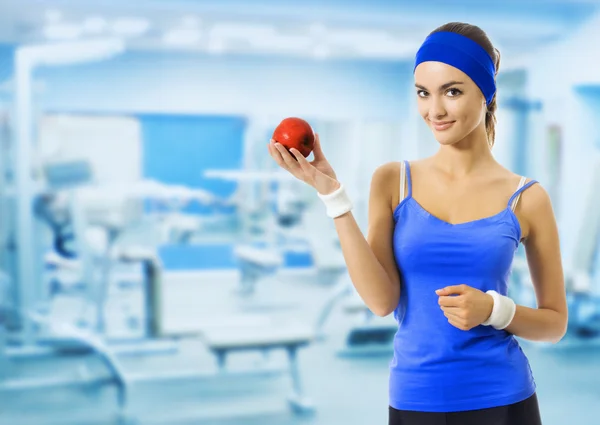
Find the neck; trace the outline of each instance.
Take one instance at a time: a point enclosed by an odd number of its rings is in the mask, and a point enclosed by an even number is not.
[[[433,164],[438,168],[451,176],[460,178],[479,171],[483,169],[489,169],[489,166],[496,162],[490,150],[485,127],[478,127],[466,137],[453,145],[441,146],[437,153],[433,157]]]

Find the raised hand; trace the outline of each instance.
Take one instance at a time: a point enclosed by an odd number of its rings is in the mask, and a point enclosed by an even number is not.
[[[339,188],[340,184],[333,169],[325,157],[322,151],[318,134],[316,134],[313,151],[314,159],[309,162],[299,151],[294,148],[289,149],[271,139],[268,145],[269,152],[279,166],[291,173],[295,177],[303,181],[313,187],[321,194],[327,194],[332,192]]]

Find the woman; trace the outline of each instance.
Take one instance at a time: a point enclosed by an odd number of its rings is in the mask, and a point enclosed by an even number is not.
[[[296,150],[289,151],[271,140],[268,151],[279,165],[315,188],[334,219],[351,280],[369,309],[381,317],[392,313],[400,325],[394,341],[394,356],[390,365],[389,424],[530,425],[541,424],[535,384],[528,361],[514,336],[536,341],[558,342],[566,333],[567,309],[557,227],[549,196],[537,182],[514,174],[496,162],[491,152],[495,134],[496,78],[500,56],[480,27],[461,23],[449,23],[431,32],[417,53],[414,72],[415,88],[420,113],[441,146],[435,155],[421,160],[384,163],[374,171],[370,188],[368,236],[364,237],[351,213],[352,203],[323,154],[317,137],[313,162],[309,162]],[[507,295],[507,282],[515,252],[522,241],[525,247],[538,305],[537,309],[516,305]]]

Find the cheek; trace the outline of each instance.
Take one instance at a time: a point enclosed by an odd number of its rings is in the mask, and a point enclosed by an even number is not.
[[[477,107],[473,108],[473,103],[467,102],[454,102],[449,108],[449,113],[462,123],[463,126],[469,128],[474,128],[479,125],[482,119],[482,113],[481,109]]]
[[[419,114],[422,118],[427,119],[429,111],[428,105],[424,101],[420,100],[417,101],[417,102]]]
[[[467,118],[469,123],[470,128],[473,129],[483,123],[485,123],[485,115],[480,109],[477,109],[470,111]]]
[[[458,120],[464,121],[470,119],[470,113],[468,105],[468,102],[463,101],[463,99],[459,99],[454,101],[448,102],[446,107],[449,114],[451,116]]]

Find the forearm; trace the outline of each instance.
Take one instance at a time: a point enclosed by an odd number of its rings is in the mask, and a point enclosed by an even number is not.
[[[388,315],[397,305],[400,293],[400,285],[394,283],[378,260],[359,227],[353,215],[350,212],[334,219],[343,254],[352,282],[360,296],[371,311],[378,316]]]
[[[517,305],[514,317],[510,324],[505,330],[517,336],[528,340],[549,342],[556,343],[560,341],[566,332],[566,320],[561,313],[547,308],[533,308]]]

